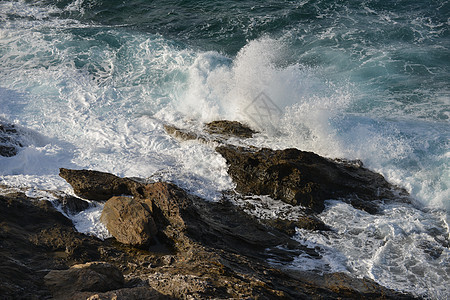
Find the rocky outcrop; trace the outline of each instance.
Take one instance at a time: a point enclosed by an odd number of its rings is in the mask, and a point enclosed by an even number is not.
[[[124,285],[124,278],[122,272],[116,267],[110,264],[103,262],[91,262],[83,264],[77,264],[66,270],[52,270],[44,277],[45,285],[49,288],[56,299],[66,299],[78,292],[105,292],[122,288]]]
[[[376,200],[395,199],[396,192],[401,193],[407,193],[391,185],[380,175],[358,165],[337,162],[320,156],[314,153],[302,151],[297,149],[275,150],[265,148],[257,150],[242,147],[227,145],[223,145],[215,148],[226,160],[229,167],[228,172],[236,184],[236,191],[246,195],[267,195],[293,205],[301,205],[316,212],[321,212],[324,208],[324,200],[331,199],[343,199],[350,202],[357,208],[363,209],[374,214],[377,210]]]
[[[343,273],[334,275],[343,280],[341,284],[309,274],[282,270],[274,268],[267,263],[268,258],[286,262],[303,253],[320,258],[320,254],[293,241],[287,233],[269,224],[263,224],[229,202],[211,203],[190,194],[170,183],[159,182],[150,184],[133,183],[132,198],[113,197],[114,201],[122,201],[120,205],[131,205],[150,212],[157,228],[156,241],[147,248],[148,252],[140,250],[126,250],[129,256],[124,271],[131,275],[139,282],[163,295],[185,299],[191,297],[196,299],[213,298],[223,299],[236,298],[278,298],[297,299],[312,298],[331,299],[344,295],[351,298],[379,297],[394,298],[408,298],[408,295],[399,294],[383,288],[368,279],[363,283],[358,279],[353,280]],[[73,178],[78,172],[82,177],[86,173],[82,171],[72,171]],[[122,223],[122,230],[127,231],[126,223]],[[128,179],[124,178],[123,184],[127,185]],[[125,246],[118,246],[122,252]],[[159,254],[152,254],[156,248]]]
[[[218,134],[227,137],[251,138],[257,132],[253,130],[248,126],[236,121],[220,120],[216,120],[218,121],[213,121],[209,123],[205,124],[205,129],[208,133],[213,134]]]
[[[152,217],[151,208],[143,202],[127,197],[121,196],[123,197],[112,197],[106,202],[101,215],[101,220],[106,226],[108,230],[119,242],[135,246],[148,246],[153,240],[157,232],[155,223]]]
[[[229,202],[211,203],[190,194],[170,183],[136,184],[132,198],[152,214],[158,232],[156,244],[149,245],[145,250],[128,246],[111,239],[103,241],[76,232],[70,221],[52,207],[51,202],[33,200],[19,193],[0,196],[0,255],[2,262],[0,269],[0,294],[7,299],[44,299],[52,297],[58,299],[184,299],[251,299],[255,298],[266,299],[284,298],[289,299],[382,298],[407,299],[411,297],[384,288],[369,280],[354,279],[344,274],[321,276],[275,268],[267,263],[267,258],[273,258],[280,262],[289,260],[302,253],[319,256],[313,249],[303,248],[290,239],[288,235],[269,225],[260,223]],[[103,179],[109,182],[108,177],[98,172],[99,176],[94,182],[101,184]],[[84,171],[73,171],[73,177],[84,176]],[[130,179],[122,179],[125,183]]]
[[[179,128],[172,125],[165,124],[164,127],[165,131],[170,135],[175,138],[182,141],[195,140],[204,143],[208,143],[213,142],[221,144],[226,143],[229,138],[233,137],[242,139],[254,137],[252,136],[258,132],[245,125],[237,121],[219,120],[205,124],[205,130],[208,134],[203,133],[198,133],[188,130]]]
[[[24,146],[21,138],[20,133],[14,124],[7,123],[0,120],[0,156],[10,157],[15,156],[18,152],[20,148]]]
[[[62,168],[61,167],[59,175],[67,181],[73,188],[75,193],[80,197],[90,200],[101,201],[105,201],[114,196],[127,195],[132,195],[137,184],[134,180],[128,179],[120,178],[112,174],[97,171],[85,170],[73,170]]]

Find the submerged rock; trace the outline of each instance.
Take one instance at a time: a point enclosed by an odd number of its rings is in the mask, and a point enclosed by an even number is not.
[[[226,160],[229,167],[228,172],[236,184],[236,191],[246,195],[267,195],[293,205],[301,205],[311,209],[316,212],[321,212],[324,208],[324,200],[341,198],[348,199],[355,207],[360,208],[372,213],[377,212],[377,206],[373,200],[395,199],[394,187],[385,180],[383,176],[367,169],[353,164],[344,164],[327,159],[311,152],[301,151],[297,149],[275,150],[265,148],[258,150],[228,145],[223,145],[215,148]],[[396,189],[402,193],[406,193],[404,190]]]
[[[233,136],[241,138],[250,138],[257,132],[253,130],[248,126],[236,121],[218,120],[205,124],[206,131],[211,134],[218,134],[223,135],[227,137],[231,137]]]
[[[202,136],[193,132],[183,129],[178,128],[174,126],[165,124],[164,127],[165,131],[170,135],[179,140],[185,141],[192,140],[197,140],[203,142],[208,142],[208,140]]]

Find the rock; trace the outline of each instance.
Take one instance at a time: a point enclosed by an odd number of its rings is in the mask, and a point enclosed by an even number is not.
[[[169,300],[174,298],[164,296],[155,290],[151,288],[142,286],[142,287],[127,288],[101,293],[84,292],[78,293],[72,296],[69,300],[114,300],[118,299],[131,300],[152,300],[167,299]]]
[[[0,156],[10,157],[15,156],[18,152],[20,148],[24,146],[22,140],[20,133],[14,124],[10,124],[6,122],[0,121]]]
[[[108,230],[119,242],[136,246],[142,246],[150,244],[157,233],[157,229],[149,206],[142,202],[129,197],[116,197],[111,198],[106,202],[101,215],[101,220],[106,226]]]
[[[294,235],[297,227],[298,228],[309,230],[315,230],[326,231],[331,229],[324,224],[321,220],[314,216],[305,216],[301,217],[297,220],[274,219],[270,219],[262,220],[261,222],[268,225],[273,227],[285,233],[290,236]]]
[[[411,295],[404,295],[384,288],[369,280],[356,279],[346,280],[344,276],[337,275],[336,280],[332,280],[328,277],[284,270],[281,266],[274,267],[268,264],[268,258],[280,262],[288,262],[298,255],[306,254],[312,257],[321,258],[314,249],[307,248],[294,241],[285,233],[274,226],[264,225],[228,201],[209,202],[188,193],[175,185],[163,182],[148,184],[135,182],[129,190],[142,209],[150,212],[158,231],[157,235],[159,242],[164,243],[170,251],[163,255],[132,247],[116,242],[111,239],[104,241],[98,250],[102,260],[118,265],[128,280],[124,288],[142,286],[149,290],[153,289],[164,296],[187,299],[221,299],[240,298],[251,299],[255,298],[268,299],[282,298],[293,299],[376,298],[409,299]],[[92,177],[98,174],[99,178],[92,178],[97,185],[104,185],[101,180],[109,178],[101,173],[91,173]],[[102,294],[82,294],[91,297],[114,297],[115,290]]]
[[[50,292],[43,283],[43,278],[46,273],[42,270],[65,268],[68,261],[90,260],[99,258],[98,248],[100,244],[98,240],[76,232],[71,221],[58,212],[49,201],[29,198],[24,193],[12,193],[0,196],[0,295],[5,299],[46,299],[50,297]]]
[[[61,208],[64,212],[68,214],[72,214],[72,215],[80,212],[86,209],[90,206],[89,202],[73,196],[67,195],[63,194],[65,195],[58,196],[57,200],[56,201],[61,207]]]
[[[227,145],[223,145],[215,148],[226,160],[229,167],[228,172],[236,184],[236,191],[246,195],[269,195],[275,199],[281,200],[292,205],[301,205],[311,209],[316,212],[321,212],[324,208],[324,199],[354,199],[353,203],[360,203],[362,199],[365,204],[357,206],[373,213],[378,208],[374,200],[395,199],[394,187],[386,181],[384,177],[365,168],[354,165],[339,163],[310,152],[301,151],[297,149],[275,150],[264,148],[257,150],[242,147]],[[396,189],[401,193],[407,194],[405,190]]]
[[[77,292],[82,292],[86,291],[91,292],[105,292],[122,288],[124,284],[124,278],[121,271],[116,267],[110,264],[103,262],[91,262],[83,264],[78,264],[73,266],[67,270],[51,270],[44,278],[46,286],[51,290],[56,299],[65,299],[69,296],[74,294]]]
[[[250,138],[257,132],[253,130],[248,126],[236,121],[218,120],[205,124],[206,131],[211,134],[219,134],[228,137],[233,137],[231,136],[242,138]]]
[[[104,201],[114,196],[127,195],[133,195],[134,189],[138,184],[134,181],[130,179],[118,177],[112,174],[97,171],[85,170],[73,170],[62,168],[61,167],[59,175],[67,181],[73,188],[76,195],[86,199],[98,201]]]
[[[178,128],[174,126],[165,124],[164,127],[165,131],[170,135],[179,140],[185,141],[192,140],[197,140],[203,142],[208,142],[208,140],[204,137],[200,135],[190,131],[183,129]]]

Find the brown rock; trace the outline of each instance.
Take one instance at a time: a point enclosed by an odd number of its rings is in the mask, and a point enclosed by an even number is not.
[[[67,299],[68,295],[72,295],[77,292],[82,292],[86,291],[93,292],[105,292],[122,288],[124,284],[124,279],[121,271],[116,267],[110,264],[102,262],[90,262],[88,263],[75,265],[67,270],[51,270],[44,278],[46,286],[51,290],[56,299]]]
[[[141,201],[128,197],[121,196],[123,197],[113,197],[106,202],[101,215],[101,220],[106,226],[108,230],[119,242],[136,246],[142,246],[150,244],[157,232],[157,229],[150,210],[151,206],[146,205]]]
[[[357,206],[371,212],[377,211],[377,207],[373,200],[395,199],[394,186],[390,185],[381,175],[359,166],[339,163],[310,152],[301,151],[296,149],[276,150],[264,148],[257,151],[248,148],[226,145],[215,148],[225,158],[229,167],[228,172],[236,184],[236,190],[243,194],[267,195],[293,205],[301,205],[311,209],[316,212],[321,212],[324,208],[324,199],[355,199],[354,203],[360,203],[359,199],[364,200],[365,204]],[[406,194],[406,191],[398,189],[400,193]]]
[[[321,258],[314,249],[307,248],[292,240],[287,234],[273,226],[266,226],[227,201],[212,203],[189,194],[173,184],[163,182],[145,185],[139,183],[130,191],[145,210],[150,211],[158,230],[158,238],[172,250],[169,255],[156,254],[116,243],[116,250],[103,248],[101,254],[120,265],[130,280],[144,286],[148,285],[161,294],[177,298],[207,299],[211,298],[224,299],[252,299],[256,298],[267,299],[283,298],[292,299],[382,298],[399,299],[410,299],[411,295],[404,295],[384,288],[369,280],[352,279],[347,281],[345,276],[336,275],[336,280],[329,277],[285,270],[281,267],[277,269],[267,263],[269,258],[281,263],[291,261],[295,256],[306,254],[312,257]],[[93,297],[108,296],[97,292]]]
[[[112,174],[97,171],[85,170],[73,170],[62,168],[61,167],[59,175],[67,181],[73,188],[75,193],[79,196],[86,199],[100,201],[108,200],[110,198],[114,196],[127,195],[132,195],[137,183],[131,179],[118,177]]]
[[[66,267],[66,261],[90,260],[99,258],[98,248],[100,244],[98,240],[76,232],[71,221],[58,212],[49,201],[32,199],[21,193],[12,193],[0,196],[0,299],[46,299],[52,296],[44,284],[43,278],[47,272],[42,271]]]
[[[243,138],[250,138],[257,132],[253,130],[248,126],[236,121],[218,120],[205,124],[206,129],[207,133],[225,135],[223,136],[229,137],[233,136]]]

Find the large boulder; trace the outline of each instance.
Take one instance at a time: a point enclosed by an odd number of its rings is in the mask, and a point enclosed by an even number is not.
[[[116,267],[108,263],[102,262],[91,262],[83,264],[78,264],[73,266],[67,270],[51,270],[44,278],[46,286],[51,290],[56,299],[67,299],[68,295],[72,295],[78,292],[105,292],[122,288],[124,285],[124,278],[122,272]]]
[[[75,193],[80,197],[91,200],[100,201],[105,201],[114,196],[127,195],[132,195],[137,184],[135,181],[127,178],[121,178],[109,173],[89,170],[75,170],[60,168],[60,172],[59,175],[67,181],[73,188]]]
[[[106,226],[109,232],[120,242],[126,244],[137,246],[142,246],[150,244],[157,233],[157,229],[154,221],[152,217],[151,208],[143,202],[130,197],[120,196],[110,198],[107,202],[106,202],[101,215],[101,220]]]
[[[324,208],[324,200],[341,198],[349,200],[355,207],[364,209],[369,212],[376,212],[377,208],[373,200],[395,199],[394,187],[386,181],[384,177],[359,165],[334,161],[320,156],[314,153],[295,149],[275,150],[264,148],[259,150],[229,145],[223,145],[215,148],[226,160],[229,167],[228,172],[236,184],[236,190],[242,194],[251,195],[267,195],[293,205],[301,205],[311,209],[316,212],[321,212]]]

